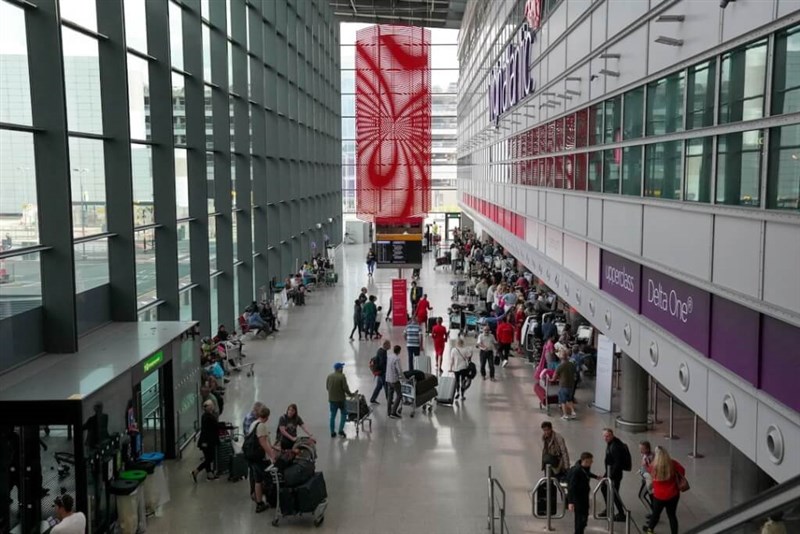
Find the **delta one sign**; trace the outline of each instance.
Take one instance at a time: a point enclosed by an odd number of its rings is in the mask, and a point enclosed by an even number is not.
[[[489,76],[488,90],[490,121],[497,126],[502,115],[535,90],[535,83],[530,72],[530,66],[535,38],[535,34],[527,23],[523,23],[514,41],[507,46],[500,58],[492,69]]]

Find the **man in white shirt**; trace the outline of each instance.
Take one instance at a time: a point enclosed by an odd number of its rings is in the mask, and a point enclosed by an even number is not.
[[[402,349],[399,345],[395,345],[391,353],[388,353],[385,379],[388,398],[387,402],[388,416],[394,419],[400,419],[399,409],[402,397],[401,382],[400,382],[402,371],[399,355]]]
[[[486,312],[489,313],[492,311],[493,304],[494,304],[496,286],[493,282],[488,288],[486,292],[486,299],[485,297],[486,305]]]
[[[67,493],[55,499],[56,515],[60,522],[52,528],[52,534],[84,534],[86,529],[86,516],[81,512],[77,512],[73,511],[74,503],[73,497]]]

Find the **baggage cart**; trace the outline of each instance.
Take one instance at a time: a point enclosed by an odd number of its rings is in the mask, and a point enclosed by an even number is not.
[[[271,523],[276,528],[284,517],[295,516],[302,516],[308,514],[313,515],[313,523],[316,528],[324,522],[327,505],[327,492],[321,472],[316,473],[309,482],[298,488],[282,488],[284,482],[282,472],[274,465],[270,465],[267,470],[275,489],[276,499],[274,517]],[[310,503],[314,506],[305,506],[306,503],[299,503],[298,494],[305,489],[305,485],[318,485],[321,479],[321,490],[317,491],[315,502]],[[286,503],[289,499],[292,503]],[[283,497],[284,503],[280,502]]]
[[[418,408],[425,412],[426,410],[430,413],[433,408],[433,402],[437,395],[437,388],[434,387],[424,392],[418,392],[418,380],[412,376],[410,379],[401,381],[401,406],[399,410],[401,413],[403,406],[410,406],[411,411],[409,415],[413,418]],[[426,374],[426,379],[432,375]]]
[[[351,422],[354,423],[357,435],[359,435],[360,429],[364,428],[365,423],[369,423],[369,429],[371,432],[372,416],[372,411],[366,401],[365,397],[356,391],[353,397],[345,401],[347,413],[347,422]]]

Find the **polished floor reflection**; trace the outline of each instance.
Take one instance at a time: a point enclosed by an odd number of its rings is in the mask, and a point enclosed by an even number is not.
[[[252,340],[245,349],[249,359],[256,362],[255,377],[235,376],[229,385],[222,419],[240,424],[245,411],[258,399],[266,403],[272,411],[273,425],[289,403],[296,403],[303,418],[320,442],[318,468],[325,473],[330,501],[324,524],[316,530],[309,518],[285,518],[279,529],[288,532],[301,531],[359,533],[486,533],[487,468],[490,464],[508,494],[507,510],[510,533],[541,532],[545,522],[532,518],[528,493],[540,476],[540,422],[552,419],[555,429],[563,434],[573,459],[586,449],[602,461],[604,446],[600,430],[613,423],[613,415],[598,414],[586,406],[594,394],[588,389],[578,390],[578,420],[567,423],[540,411],[532,393],[532,369],[517,358],[498,372],[498,382],[474,382],[465,403],[451,407],[436,407],[431,414],[398,420],[387,419],[384,403],[374,413],[372,428],[356,437],[353,425],[347,424],[348,439],[329,438],[325,379],[335,361],[347,361],[345,370],[352,389],[371,391],[374,382],[367,363],[378,347],[378,342],[348,342],[353,302],[361,286],[367,286],[387,310],[391,279],[397,271],[378,271],[373,281],[368,281],[364,268],[365,247],[352,244],[337,253],[338,286],[311,292],[304,307],[294,307],[282,313],[282,331],[266,340]],[[168,465],[172,499],[161,516],[150,520],[147,532],[259,532],[271,528],[272,512],[255,514],[246,481],[233,483],[221,480],[193,484],[189,472],[201,458],[198,450],[190,444],[183,459]],[[686,457],[691,447],[691,415],[676,409],[675,431],[682,439],[665,441],[666,424],[647,434],[618,433],[634,454],[641,439],[666,446],[685,466],[693,489],[682,497],[679,509],[681,531],[727,509],[729,480],[728,444],[701,425],[701,450],[707,457],[695,460]],[[428,257],[420,279],[437,314],[446,315],[453,274],[434,270]],[[625,474],[622,496],[640,526],[644,521],[644,509],[636,497],[640,482],[635,472]],[[552,522],[558,532],[572,532],[570,517]],[[381,325],[385,338],[400,341],[401,334]],[[603,532],[605,524],[591,519],[589,532]],[[666,418],[667,399],[662,398],[660,417]]]

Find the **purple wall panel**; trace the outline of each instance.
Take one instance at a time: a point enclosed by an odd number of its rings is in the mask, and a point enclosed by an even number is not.
[[[771,317],[763,316],[761,334],[761,389],[777,399],[795,411],[800,411],[800,394],[798,390],[797,371],[800,367],[800,329]]]
[[[626,259],[609,252],[601,250],[601,261],[600,288],[636,312],[640,312],[641,276],[641,266],[637,263]]]
[[[709,352],[710,324],[710,297],[709,293],[649,268],[642,267],[641,313],[703,354],[707,356]]]
[[[759,336],[760,332],[759,313],[717,296],[712,296],[711,344],[710,357],[754,386],[758,387],[759,355]]]

